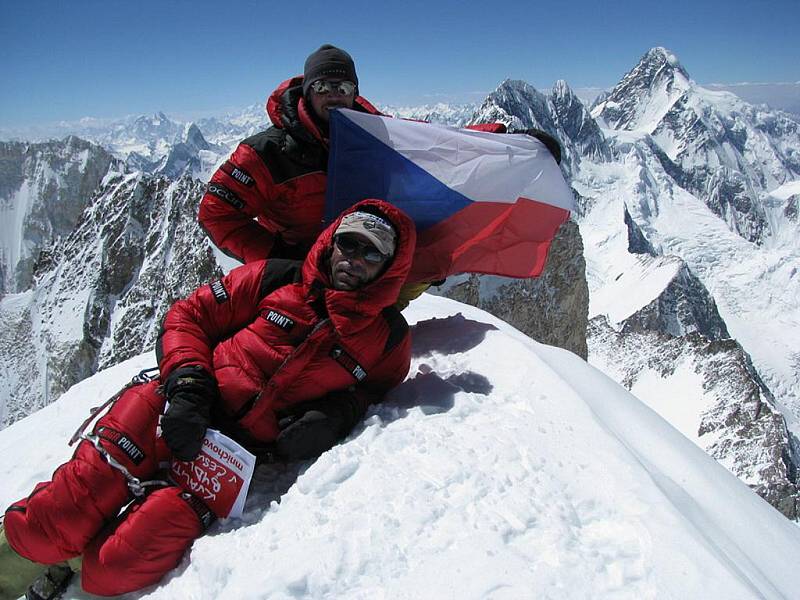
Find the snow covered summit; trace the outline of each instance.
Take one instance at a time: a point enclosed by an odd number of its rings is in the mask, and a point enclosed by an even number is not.
[[[243,522],[220,523],[196,543],[182,565],[161,584],[137,596],[151,598],[702,598],[791,598],[800,584],[795,562],[800,550],[800,530],[629,393],[571,353],[535,343],[501,321],[477,309],[425,294],[405,311],[414,328],[414,358],[409,379],[373,412],[348,440],[308,465],[261,468]],[[78,384],[53,404],[0,432],[0,501],[5,505],[25,494],[71,452],[65,442],[89,410],[155,359],[146,353]],[[73,583],[66,598],[86,598]]]

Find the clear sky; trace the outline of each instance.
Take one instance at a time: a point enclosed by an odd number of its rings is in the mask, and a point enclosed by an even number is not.
[[[73,0],[0,0],[0,126],[21,126],[90,116],[104,118],[156,112],[184,117],[261,103],[280,81],[301,72],[305,57],[322,43],[333,43],[348,50],[356,60],[362,95],[376,103],[397,105],[479,100],[505,78],[524,79],[539,88],[549,88],[558,79],[565,79],[573,87],[612,87],[651,46],[664,46],[673,51],[698,83],[773,82],[800,81],[800,0],[673,0],[669,2],[577,0],[539,2],[527,0],[441,2],[437,0],[413,0],[395,3],[378,0],[227,1]]]

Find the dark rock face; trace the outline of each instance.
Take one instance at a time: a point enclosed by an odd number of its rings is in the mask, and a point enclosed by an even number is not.
[[[169,306],[215,276],[221,274],[205,236],[196,221],[196,211],[205,186],[187,176],[173,183],[164,178],[136,174],[110,173],[85,210],[73,232],[54,249],[47,268],[39,269],[32,290],[14,304],[0,303],[0,316],[15,318],[16,327],[0,330],[0,360],[11,373],[19,373],[10,386],[0,388],[0,409],[4,405],[3,425],[7,425],[56,398],[72,385],[95,372],[152,348],[157,337],[161,319]]]
[[[707,205],[728,224],[732,230],[736,231],[747,240],[756,243],[761,243],[768,229],[766,215],[762,205],[754,199],[757,195],[748,185],[745,179],[738,173],[720,169],[706,179],[706,191]]]
[[[784,210],[784,216],[788,219],[793,222],[798,222],[798,214],[800,211],[800,194],[796,194],[789,197],[786,202]]]
[[[621,323],[622,333],[653,331],[676,337],[697,333],[711,340],[718,340],[730,337],[725,323],[719,314],[715,301],[700,281],[690,270],[684,262],[676,275],[657,298]]]
[[[631,216],[626,206],[624,212],[624,221],[627,228],[628,238],[628,252],[635,254],[645,254],[654,257],[658,254],[647,239],[639,226],[635,222]]]
[[[556,121],[563,132],[568,146],[576,158],[587,158],[600,162],[611,160],[611,151],[599,127],[587,109],[570,88],[564,80],[558,80],[555,85],[550,97],[551,105],[555,108]]]
[[[587,355],[586,334],[589,295],[585,274],[585,260],[583,256],[583,244],[577,224],[569,221],[562,226],[551,247],[545,270],[539,278],[518,280],[492,277],[492,292],[482,292],[482,284],[489,276],[471,275],[467,281],[444,291],[443,295],[480,308],[504,320],[535,340],[569,350],[585,359]]]
[[[694,400],[698,426],[696,431],[683,431],[687,436],[699,438],[698,445],[747,484],[762,497],[790,519],[800,519],[800,496],[798,474],[799,457],[797,443],[788,432],[784,418],[775,407],[771,395],[754,369],[748,356],[735,340],[709,340],[697,333],[676,337],[655,331],[634,331],[620,332],[613,329],[604,317],[596,317],[589,322],[588,337],[591,360],[609,365],[614,378],[632,390],[641,376],[653,370],[666,380],[678,370],[688,368],[702,379],[702,394]],[[694,410],[680,395],[681,386],[676,386],[675,402],[681,403],[683,410]]]
[[[114,159],[101,147],[72,136],[60,141],[33,144],[12,142],[8,143],[0,142],[0,211],[22,223],[22,228],[1,241],[0,268],[5,275],[0,281],[0,293],[22,291],[31,285],[34,268],[42,252],[46,252],[71,232]],[[6,247],[9,243],[16,244],[14,248]]]

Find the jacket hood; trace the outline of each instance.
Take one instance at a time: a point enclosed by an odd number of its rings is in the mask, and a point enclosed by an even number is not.
[[[270,95],[266,104],[266,111],[271,121],[275,127],[285,130],[298,140],[309,142],[318,141],[326,144],[325,137],[313,118],[310,105],[306,101],[303,95],[302,87],[304,76],[295,76],[281,83]],[[382,114],[370,102],[360,96],[355,97],[353,109],[372,114]]]
[[[304,263],[302,271],[302,284],[307,295],[313,297],[317,287],[324,295],[327,311],[338,331],[353,333],[359,329],[359,321],[366,318],[365,324],[382,310],[396,302],[400,289],[405,282],[409,273],[416,244],[416,230],[413,221],[400,209],[381,200],[369,199],[357,203],[346,210],[322,232],[312,247]],[[330,259],[334,233],[345,214],[368,208],[376,209],[392,223],[398,233],[396,250],[387,268],[379,277],[360,288],[352,291],[337,290],[332,287],[330,269]]]

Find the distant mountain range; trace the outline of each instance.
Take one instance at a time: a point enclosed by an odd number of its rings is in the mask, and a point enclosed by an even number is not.
[[[54,122],[22,127],[0,126],[0,140],[11,141],[45,141],[73,135],[89,140],[97,140],[115,130],[124,129],[143,116],[136,115],[118,119],[85,117],[78,120]],[[718,83],[702,84],[705,89],[731,92],[750,104],[766,104],[770,109],[788,112],[800,118],[800,82],[774,83],[752,83],[744,82],[729,84]],[[267,122],[263,103],[256,103],[239,111],[230,111],[214,116],[201,118],[194,121],[210,140],[216,133],[233,135],[234,131],[245,132],[250,130],[251,126],[263,126]],[[462,123],[465,114],[473,112],[481,102],[464,103],[440,102],[440,103],[401,106],[384,104],[380,107],[388,114],[410,118],[421,115],[431,115],[435,121],[455,125]],[[574,87],[572,92],[587,106],[591,105],[598,96],[611,90],[598,87]],[[152,118],[162,121],[170,121],[177,126],[191,121],[176,117],[168,117],[162,113],[156,113]],[[542,89],[545,94],[552,90]]]

